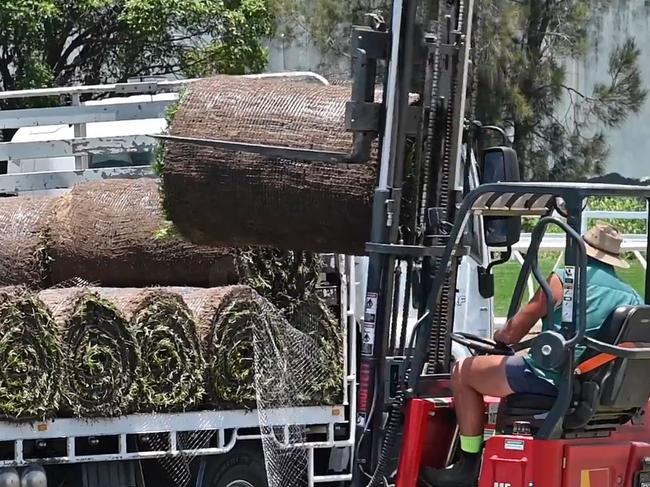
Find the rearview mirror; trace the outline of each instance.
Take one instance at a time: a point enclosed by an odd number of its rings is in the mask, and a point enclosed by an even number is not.
[[[501,182],[520,182],[520,176],[518,160],[516,151],[508,147],[496,147],[483,150],[481,165],[481,184],[487,184]],[[484,218],[485,238],[488,247],[509,247],[515,244],[520,240],[522,227],[522,217],[488,217]]]

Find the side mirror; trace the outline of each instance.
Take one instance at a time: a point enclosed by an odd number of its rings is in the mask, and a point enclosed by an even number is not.
[[[520,182],[520,176],[518,160],[516,151],[508,147],[494,147],[483,151],[481,163],[481,183],[485,184],[501,182]],[[522,217],[484,217],[485,238],[487,247],[509,247],[515,244],[520,240],[522,227]]]

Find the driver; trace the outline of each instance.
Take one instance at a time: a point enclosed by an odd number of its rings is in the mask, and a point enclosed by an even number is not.
[[[452,385],[455,407],[460,433],[461,456],[458,462],[447,469],[437,470],[427,468],[421,473],[424,483],[434,487],[464,487],[475,486],[480,469],[485,417],[484,395],[502,398],[517,393],[525,393],[556,396],[559,374],[553,370],[544,369],[528,355],[523,357],[483,356],[471,357],[457,363],[452,374]],[[620,306],[643,304],[643,300],[633,289],[618,278],[613,268],[629,268],[629,264],[621,257],[622,236],[611,226],[603,223],[599,224],[583,236],[588,256],[587,281],[587,335],[593,335],[600,328],[614,310]],[[548,279],[557,306],[553,317],[547,317],[546,296],[541,290],[504,327],[495,333],[494,338],[496,342],[513,345],[521,341],[539,320],[543,318],[543,330],[560,330],[555,324],[561,323],[564,270],[557,270]],[[585,347],[576,347],[576,364],[580,363]]]

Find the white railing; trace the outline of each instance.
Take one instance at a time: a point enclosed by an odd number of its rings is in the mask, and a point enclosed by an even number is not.
[[[153,80],[114,84],[10,91],[0,92],[0,100],[21,100],[42,97],[59,97],[62,101],[57,107],[0,110],[0,129],[25,129],[36,127],[46,129],[35,129],[25,137],[17,136],[11,141],[0,142],[0,161],[8,161],[10,169],[8,175],[0,175],[0,193],[14,193],[68,188],[79,182],[101,179],[127,177],[150,177],[154,175],[150,165],[112,167],[101,169],[89,167],[90,157],[153,152],[158,144],[154,137],[166,129],[165,112],[178,98],[178,93],[186,86],[198,80]],[[244,76],[250,78],[305,79],[328,85],[326,78],[311,72],[290,72],[286,73],[269,73]],[[82,104],[81,96],[108,97]]]

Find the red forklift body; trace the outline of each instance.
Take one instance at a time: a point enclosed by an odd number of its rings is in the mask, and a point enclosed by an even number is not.
[[[608,487],[612,486],[633,487],[645,485],[639,482],[639,473],[645,469],[644,461],[650,458],[650,426],[627,424],[608,437],[562,440],[538,440],[528,436],[493,435],[496,421],[495,412],[499,400],[489,397],[485,402],[488,419],[486,426],[486,443],[479,487]],[[434,399],[415,399],[409,404],[405,425],[405,432],[397,487],[417,487],[420,470],[425,467],[442,468],[448,461],[448,452],[453,450],[455,419],[452,400],[448,398]]]

